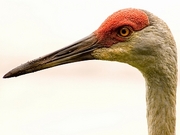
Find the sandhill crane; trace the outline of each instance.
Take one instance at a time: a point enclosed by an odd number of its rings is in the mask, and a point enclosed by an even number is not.
[[[71,45],[39,58],[19,66],[7,73],[4,77],[5,78],[17,76],[60,65],[79,61],[95,59],[100,60],[105,60],[123,62],[135,67],[142,73],[146,81],[146,87],[147,115],[148,131],[149,135],[175,135],[176,111],[176,99],[177,77],[177,54],[176,45],[171,32],[165,22],[156,16],[149,12],[141,9],[128,8],[120,10],[114,13],[110,16],[102,23],[98,29],[88,36],[76,42]]]

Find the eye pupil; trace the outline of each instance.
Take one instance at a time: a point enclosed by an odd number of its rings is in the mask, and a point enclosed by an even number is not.
[[[122,34],[126,34],[127,31],[124,29],[122,29]]]

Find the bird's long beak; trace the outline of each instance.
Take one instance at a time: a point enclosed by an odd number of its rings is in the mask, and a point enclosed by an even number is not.
[[[94,50],[100,47],[97,42],[98,41],[95,35],[93,34],[91,34],[91,35],[82,39],[71,45],[56,51],[44,56],[26,63],[19,66],[13,69],[3,76],[3,78],[15,77],[18,76],[29,73],[38,71],[44,69],[60,65],[69,63],[81,61],[86,60],[90,60],[95,58],[90,54],[94,51]]]

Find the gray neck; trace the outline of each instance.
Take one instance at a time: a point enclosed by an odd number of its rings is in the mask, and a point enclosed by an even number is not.
[[[175,135],[176,114],[176,97],[177,77],[177,69],[173,69],[174,71],[165,70],[165,72],[163,72],[163,70],[156,72],[149,72],[145,74],[144,75],[146,79],[147,91],[146,91],[147,111],[147,115],[148,129],[149,135]]]

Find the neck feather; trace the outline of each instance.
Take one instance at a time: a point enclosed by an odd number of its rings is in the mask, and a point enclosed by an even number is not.
[[[146,93],[147,109],[147,118],[149,135],[175,135],[176,111],[176,97],[177,77],[177,69],[172,69],[175,71],[169,71],[169,73],[166,69],[163,73],[163,70],[159,70],[158,72],[152,71],[154,72],[149,72],[145,74],[144,75],[146,79],[146,83],[147,89]]]

